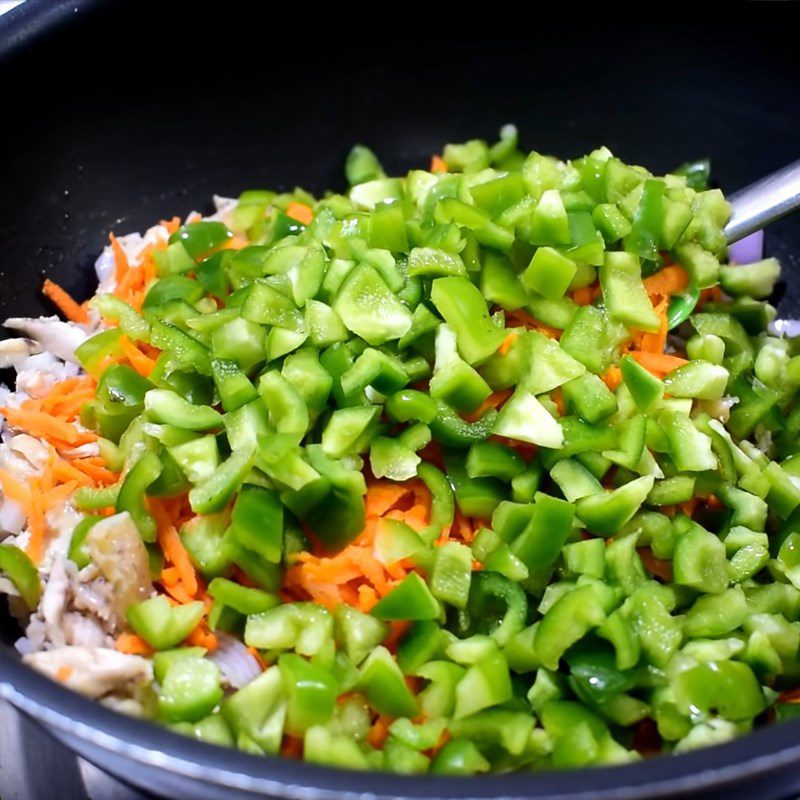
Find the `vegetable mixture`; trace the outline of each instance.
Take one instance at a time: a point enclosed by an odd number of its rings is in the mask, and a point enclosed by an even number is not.
[[[776,331],[770,297],[780,273],[776,259],[723,265],[729,205],[719,190],[707,188],[708,162],[686,165],[661,178],[624,163],[604,148],[570,162],[518,150],[516,129],[506,125],[498,143],[451,144],[424,169],[389,178],[370,149],[357,145],[346,160],[347,194],[247,191],[236,200],[218,199],[216,215],[161,222],[145,234],[114,238],[98,262],[99,290],[84,304],[48,280],[43,290],[66,318],[14,319],[6,323],[25,335],[0,344],[1,365],[18,370],[16,391],[2,390],[0,587],[27,630],[17,646],[28,663],[66,685],[129,713],[145,715],[189,736],[258,754],[278,754],[346,768],[457,774],[617,763],[724,741],[765,722],[794,715],[800,666],[800,345]]]

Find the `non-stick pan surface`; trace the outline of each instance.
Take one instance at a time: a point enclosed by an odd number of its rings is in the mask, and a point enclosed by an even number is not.
[[[80,296],[88,294],[93,283],[91,263],[111,232],[142,230],[157,219],[208,208],[212,192],[234,196],[244,188],[342,187],[341,165],[352,142],[369,144],[393,171],[424,164],[447,141],[494,136],[502,123],[516,122],[525,146],[573,157],[604,143],[623,158],[662,171],[693,157],[712,156],[716,181],[731,191],[800,156],[800,70],[788,4],[727,4],[726,19],[710,26],[696,21],[690,7],[662,6],[653,21],[630,20],[632,11],[601,4],[593,13],[565,3],[559,18],[517,19],[511,5],[470,12],[453,4],[419,11],[400,6],[328,8],[324,20],[313,5],[288,7],[231,0],[221,3],[32,0],[0,21],[0,315],[41,314],[39,285],[49,275]],[[9,646],[18,633],[7,618],[0,625],[0,691],[82,753],[140,787],[183,798],[242,797],[264,794],[302,798],[344,796],[461,798],[466,797],[610,798],[716,796],[787,797],[800,790],[800,723],[775,726],[721,747],[620,768],[459,780],[354,774],[212,748],[105,710],[21,667]],[[767,250],[783,259],[788,278],[779,306],[784,317],[800,311],[800,219],[786,220],[769,231]]]

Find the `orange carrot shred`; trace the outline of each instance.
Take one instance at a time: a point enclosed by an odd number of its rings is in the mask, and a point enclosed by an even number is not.
[[[303,752],[303,738],[285,734],[283,738],[281,749],[281,756],[285,758],[293,758],[298,759],[302,758]]]
[[[115,263],[115,278],[118,285],[129,269],[129,264],[127,256],[124,250],[112,232],[109,236]]]
[[[156,361],[143,354],[124,334],[120,339],[120,344],[124,354],[134,369],[145,377],[149,376],[155,368]]]
[[[656,295],[667,296],[685,291],[689,283],[689,278],[688,274],[684,268],[676,264],[672,264],[663,268],[657,272],[643,280],[644,288],[650,296]]]
[[[593,298],[593,291],[591,286],[576,288],[572,294],[572,299],[577,305],[582,306],[591,305]]]
[[[143,639],[138,634],[127,632],[119,635],[115,641],[115,648],[119,651],[123,653],[135,655],[149,656],[153,654],[153,648]]]
[[[300,222],[305,225],[309,225],[313,219],[313,211],[311,207],[306,204],[298,202],[291,202],[285,211],[287,216]]]
[[[161,220],[160,224],[165,227],[170,234],[174,233],[180,226],[180,217],[175,216],[170,220]]]
[[[389,735],[389,727],[392,721],[392,717],[385,715],[379,715],[370,729],[366,737],[366,741],[375,748],[382,749]]]
[[[431,157],[430,172],[437,174],[443,174],[448,172],[447,164],[439,155],[435,154]]]
[[[84,306],[76,302],[66,290],[48,278],[44,282],[42,290],[46,297],[51,300],[68,320],[80,323],[87,323],[89,319],[88,311]]]
[[[667,354],[633,351],[631,356],[650,372],[660,377],[673,370],[688,363],[687,360],[677,356]]]
[[[498,353],[503,356],[507,355],[507,354],[514,342],[517,337],[516,333],[512,331],[512,332],[508,334],[498,349]]]
[[[58,668],[55,676],[57,681],[63,683],[67,682],[72,675],[74,671],[73,667],[65,664]]]

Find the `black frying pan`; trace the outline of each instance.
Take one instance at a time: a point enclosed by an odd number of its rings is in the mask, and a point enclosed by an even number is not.
[[[41,314],[39,285],[48,274],[79,295],[89,294],[93,279],[91,264],[110,232],[142,230],[160,218],[208,208],[212,192],[234,195],[246,187],[342,187],[342,160],[353,141],[369,143],[391,171],[424,164],[446,141],[494,136],[501,123],[517,122],[526,146],[570,157],[605,143],[622,158],[664,171],[692,157],[711,155],[717,182],[732,191],[800,156],[800,81],[794,25],[783,4],[726,4],[726,19],[704,27],[687,11],[662,4],[658,21],[630,23],[631,8],[565,6],[558,21],[517,19],[511,5],[430,7],[417,16],[398,3],[364,10],[348,5],[331,9],[333,21],[320,19],[313,5],[289,8],[225,0],[215,12],[205,3],[106,0],[32,0],[0,20],[0,315]],[[774,726],[724,746],[624,767],[466,779],[415,778],[343,772],[208,747],[140,721],[127,720],[22,668],[9,647],[19,633],[5,618],[0,647],[0,692],[89,759],[138,786],[177,798],[280,796],[297,798],[360,797],[514,797],[616,800],[641,797],[788,797],[800,791],[800,722]],[[770,228],[767,250],[783,259],[789,278],[778,308],[785,317],[799,312],[800,220],[791,218]],[[412,20],[404,35],[384,33]]]

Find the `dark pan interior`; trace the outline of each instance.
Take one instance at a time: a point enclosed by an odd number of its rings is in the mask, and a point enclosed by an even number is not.
[[[630,21],[630,13],[603,7],[594,14],[572,6],[559,20],[514,24],[509,6],[496,21],[490,9],[482,20],[448,6],[417,15],[393,5],[370,17],[358,9],[330,9],[325,21],[313,10],[284,9],[231,0],[210,11],[210,4],[117,0],[95,4],[82,0],[79,13],[60,20],[50,33],[12,48],[0,37],[0,78],[4,107],[0,140],[0,315],[41,314],[39,286],[48,275],[82,298],[89,295],[95,279],[90,267],[110,232],[140,231],[160,218],[208,208],[212,193],[234,195],[246,188],[343,188],[342,161],[354,141],[371,145],[390,171],[423,164],[448,141],[493,136],[504,122],[517,123],[525,146],[571,158],[604,143],[624,159],[662,171],[697,156],[712,156],[714,180],[730,191],[800,157],[800,68],[791,18],[778,19],[785,4],[733,4],[714,26],[702,25],[684,10],[668,19]],[[767,250],[783,259],[788,279],[779,296],[782,316],[800,315],[800,219],[778,222],[768,233]],[[0,624],[6,643],[17,635],[6,618]],[[36,5],[60,5],[60,0],[29,0]],[[387,34],[383,15],[397,15]]]

